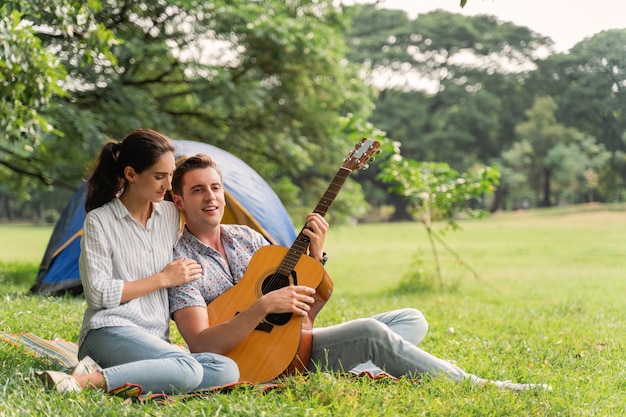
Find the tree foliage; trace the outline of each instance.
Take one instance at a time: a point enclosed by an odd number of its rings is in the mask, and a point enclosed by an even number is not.
[[[555,115],[558,106],[551,97],[539,97],[532,108],[527,111],[527,119],[516,127],[518,141],[510,149],[503,153],[503,163],[507,179],[506,190],[520,196],[532,194],[534,200],[546,207],[567,200],[576,202],[581,200],[581,190],[591,191],[598,187],[598,175],[604,172],[603,168],[611,155],[602,144],[598,144],[593,137],[586,135],[574,128],[566,126],[558,122]]]
[[[543,61],[534,75],[534,81],[544,94],[550,94],[557,103],[556,116],[561,123],[575,128],[594,138],[611,153],[611,158],[603,169],[598,172],[598,187],[600,199],[606,201],[622,201],[624,193],[623,188],[626,183],[626,157],[626,122],[624,116],[626,105],[626,51],[623,46],[626,41],[626,29],[614,29],[601,32],[576,44],[567,54],[552,55]]]
[[[499,157],[502,151],[512,145],[515,139],[514,126],[524,119],[524,111],[532,104],[534,91],[527,89],[526,85],[540,50],[550,48],[551,42],[546,38],[526,28],[499,21],[494,16],[480,16],[468,17],[440,10],[420,15],[412,21],[404,11],[379,9],[372,4],[353,8],[354,22],[346,36],[351,60],[362,63],[368,70],[368,81],[376,90],[376,107],[371,117],[372,122],[395,140],[401,142],[403,155],[418,161],[444,161],[459,170],[466,170],[478,163],[487,164]],[[404,210],[404,200],[395,203],[396,212]]]
[[[85,168],[106,137],[119,138],[136,127],[149,127],[162,131],[175,139],[187,139],[208,142],[232,152],[247,162],[271,183],[292,182],[297,192],[281,196],[289,209],[309,204],[322,191],[310,179],[315,177],[330,178],[334,172],[333,155],[343,155],[350,145],[346,138],[331,136],[341,123],[340,116],[366,117],[372,108],[367,90],[351,64],[343,60],[345,46],[339,32],[344,22],[341,14],[330,1],[265,2],[227,1],[142,1],[92,0],[86,3],[63,0],[44,3],[33,1],[7,3],[7,7],[20,13],[21,24],[31,26],[44,51],[53,51],[67,76],[63,81],[64,94],[50,94],[51,103],[38,111],[54,129],[15,139],[22,145],[31,145],[21,154],[11,156],[29,168],[18,175],[30,174],[52,184],[76,184],[84,176]],[[10,157],[5,151],[0,157],[6,160]]]
[[[576,45],[570,52],[539,59],[540,53],[551,53],[551,40],[530,30],[489,16],[464,16],[439,10],[412,18],[402,11],[380,9],[377,5],[338,6],[332,1],[299,0],[294,2],[198,1],[48,0],[3,1],[0,19],[0,74],[5,141],[0,144],[0,198],[23,200],[60,186],[75,188],[106,136],[119,139],[134,127],[152,127],[174,138],[210,142],[242,158],[270,182],[289,210],[298,218],[313,207],[337,168],[340,158],[362,137],[392,138],[402,144],[403,158],[416,161],[441,161],[457,172],[469,172],[476,166],[500,164],[502,176],[491,208],[519,207],[526,200],[538,205],[595,200],[621,200],[626,177],[625,73],[624,30],[604,31]],[[330,215],[342,219],[365,216],[365,202],[395,205],[395,219],[411,219],[411,206],[400,194],[390,193],[378,174],[388,161],[384,159],[347,183]],[[554,104],[532,107],[548,96]]]
[[[381,171],[380,176],[381,180],[389,185],[390,190],[403,196],[409,203],[412,212],[418,220],[429,228],[434,220],[445,220],[453,226],[460,215],[465,214],[473,217],[482,216],[484,204],[479,203],[486,195],[491,194],[499,182],[500,174],[496,166],[484,166],[478,165],[463,173],[457,171],[444,162],[420,162],[400,156],[399,143],[396,142],[391,156]],[[390,152],[391,145],[385,145],[385,151]]]

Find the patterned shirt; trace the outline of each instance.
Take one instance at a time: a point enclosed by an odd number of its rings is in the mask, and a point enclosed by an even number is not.
[[[262,235],[247,226],[241,225],[222,224],[221,229],[221,239],[227,256],[227,260],[217,251],[207,246],[190,233],[186,228],[175,247],[174,252],[174,259],[183,257],[193,259],[200,263],[203,269],[203,275],[200,279],[169,289],[170,313],[187,307],[198,306],[204,307],[220,295],[235,285],[242,278],[251,258],[257,250],[270,243]]]
[[[180,229],[180,213],[171,202],[153,203],[153,210],[145,228],[132,216],[117,197],[110,202],[89,212],[85,217],[79,262],[80,275],[87,303],[87,308],[84,315],[79,342],[81,344],[90,329],[114,326],[131,326],[138,327],[164,340],[169,341],[169,318],[167,290],[161,289],[124,303],[120,303],[124,283],[141,279],[162,271],[167,264],[172,261],[172,249],[178,238]]]

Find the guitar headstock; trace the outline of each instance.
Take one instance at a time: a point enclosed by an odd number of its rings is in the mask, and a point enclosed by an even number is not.
[[[369,167],[368,163],[374,161],[373,155],[381,153],[379,149],[380,145],[379,141],[364,138],[359,142],[357,143],[353,149],[344,160],[343,168],[353,171],[357,169],[366,169]]]

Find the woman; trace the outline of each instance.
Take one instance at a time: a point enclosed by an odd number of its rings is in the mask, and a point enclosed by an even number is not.
[[[201,266],[193,260],[183,258],[172,261],[172,249],[179,235],[180,221],[179,212],[171,202],[162,200],[170,189],[175,166],[174,145],[168,138],[152,130],[142,129],[133,131],[120,143],[110,141],[104,145],[88,183],[85,218],[79,263],[81,280],[87,302],[79,343],[79,365],[69,374],[49,370],[39,375],[46,385],[60,392],[77,391],[86,388],[99,388],[108,392],[127,384],[140,385],[143,392],[166,393],[184,393],[235,382],[240,378],[237,366],[230,358],[211,353],[189,354],[169,342],[169,318],[167,288],[184,284],[201,276]]]

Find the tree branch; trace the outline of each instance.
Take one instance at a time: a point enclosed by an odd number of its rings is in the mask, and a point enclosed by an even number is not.
[[[0,165],[2,165],[14,172],[37,180],[47,186],[59,186],[71,190],[76,190],[76,186],[63,180],[54,180],[40,172],[30,171],[0,158]]]

